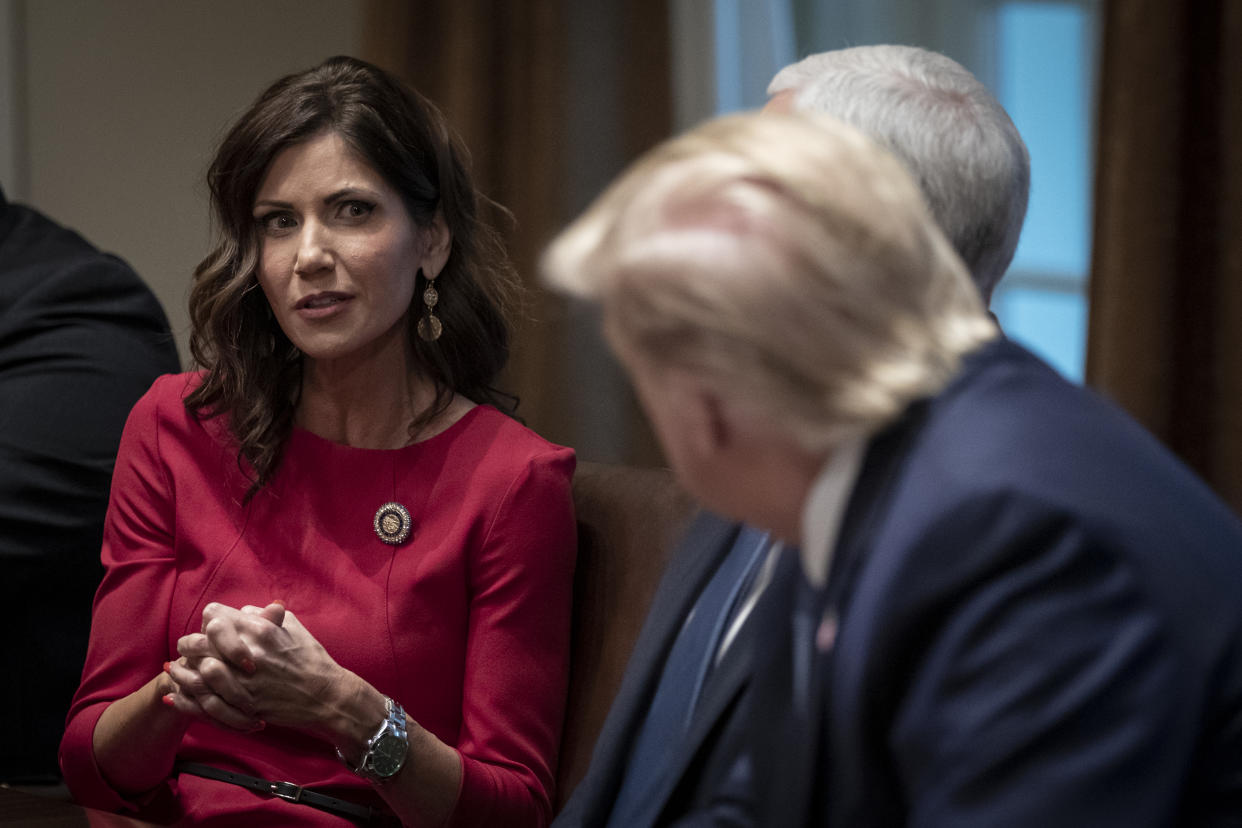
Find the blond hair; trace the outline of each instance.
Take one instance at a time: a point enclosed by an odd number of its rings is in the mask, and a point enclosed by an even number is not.
[[[607,334],[655,363],[691,369],[733,399],[749,404],[779,423],[807,451],[826,451],[844,437],[876,431],[918,398],[938,392],[957,371],[961,356],[996,334],[965,268],[938,230],[917,189],[900,164],[856,130],[826,116],[749,114],[717,118],[652,150],[619,179],[548,247],[541,264],[546,281],[561,291],[602,303]]]

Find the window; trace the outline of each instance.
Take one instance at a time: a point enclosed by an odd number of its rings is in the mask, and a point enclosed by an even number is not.
[[[998,77],[993,87],[1026,142],[1032,158],[1032,186],[1026,221],[1015,259],[993,298],[993,307],[1007,334],[1037,351],[1069,378],[1082,380],[1086,335],[1086,283],[1090,265],[1091,159],[1095,63],[1094,20],[1091,8],[1078,2],[1001,2],[995,17]]]
[[[675,0],[673,7],[675,45],[675,95],[679,109],[678,125],[683,128],[708,115],[762,105],[770,76],[797,57],[822,50],[869,43],[908,43],[943,52],[964,65],[998,96],[1025,139],[1032,158],[1032,187],[1026,223],[1013,265],[994,293],[992,307],[1007,335],[1033,349],[1069,378],[1082,381],[1086,335],[1086,286],[1089,267],[1094,96],[1097,57],[1096,26],[1098,0]],[[712,32],[712,42],[704,45],[702,32]],[[711,102],[703,101],[703,89],[710,89]]]

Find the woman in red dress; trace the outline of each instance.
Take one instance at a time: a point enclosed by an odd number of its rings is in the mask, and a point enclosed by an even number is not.
[[[433,106],[377,68],[352,58],[336,58],[272,85],[227,133],[208,174],[220,242],[195,272],[191,348],[201,371],[160,378],[130,414],[117,460],[103,548],[107,573],[95,601],[90,651],[60,751],[63,773],[78,802],[164,822],[235,825],[384,823],[520,826],[547,823],[565,694],[575,533],[570,488],[574,454],[540,438],[511,418],[511,399],[492,388],[509,350],[503,308],[516,283],[497,235],[480,214],[492,205],[474,190],[459,143]]]

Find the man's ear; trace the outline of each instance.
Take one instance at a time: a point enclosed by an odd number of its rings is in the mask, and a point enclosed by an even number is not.
[[[437,209],[430,226],[422,231],[423,239],[425,246],[420,266],[425,278],[432,279],[436,278],[443,269],[451,252],[452,238],[441,211]]]
[[[699,448],[705,452],[714,453],[730,447],[736,438],[736,429],[728,405],[713,389],[701,383],[696,383],[696,388],[692,396],[696,420],[695,434],[700,441]]]

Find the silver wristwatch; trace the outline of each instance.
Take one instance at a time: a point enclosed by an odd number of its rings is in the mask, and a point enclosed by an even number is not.
[[[398,773],[405,763],[408,752],[408,736],[406,726],[406,716],[402,707],[390,698],[385,697],[387,716],[376,733],[368,740],[358,766],[353,768],[338,747],[337,756],[356,774],[375,781],[385,781]]]

